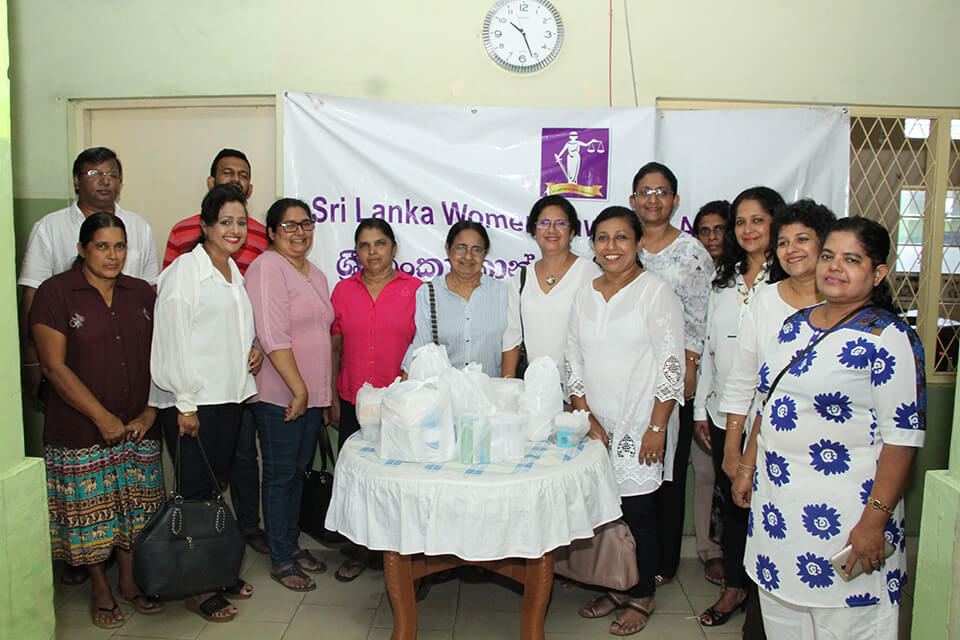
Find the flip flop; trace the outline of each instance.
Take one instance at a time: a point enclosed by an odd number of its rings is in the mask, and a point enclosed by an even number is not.
[[[189,598],[184,601],[185,608],[191,612],[195,613],[209,622],[220,623],[224,623],[232,621],[237,613],[232,613],[227,616],[216,616],[217,613],[226,609],[232,604],[218,593],[199,603],[194,598]]]
[[[112,608],[100,607],[91,610],[91,620],[95,627],[105,629],[115,629],[124,625],[125,621],[122,617],[122,612],[116,603]],[[110,622],[98,621],[97,616],[102,612],[107,613],[114,617],[120,615],[121,619]]]
[[[139,613],[148,615],[162,612],[165,607],[164,603],[158,598],[149,597],[143,594],[138,594],[131,598],[127,598],[121,595],[120,600],[130,605]],[[155,606],[147,606],[147,604],[137,604],[141,602],[153,604]]]
[[[325,563],[316,558],[308,549],[301,549],[292,555],[292,557],[296,564],[301,570],[313,573],[320,574],[325,572],[327,568]],[[306,567],[301,564],[301,560],[302,560],[310,564],[315,568]]]
[[[234,599],[248,599],[252,597],[253,593],[253,586],[241,579],[238,579],[237,582],[230,586],[224,588],[220,590]]]
[[[295,562],[286,569],[276,573],[271,571],[269,577],[291,591],[298,592],[306,592],[314,590],[317,588],[316,582],[311,579]],[[295,576],[310,581],[305,585],[301,586],[297,586],[284,583],[283,579]]]
[[[613,621],[610,626],[609,631],[612,635],[621,636],[625,636],[632,635],[641,631],[645,628],[649,618],[655,609],[655,599],[651,596],[638,599],[629,599],[625,604],[627,609],[635,611],[641,614],[640,618],[631,624],[640,626],[630,626],[622,620],[622,616]]]
[[[605,617],[627,603],[612,593],[608,592],[589,601],[589,602],[577,611],[579,616],[590,619]],[[601,608],[605,603],[609,603],[607,607]]]
[[[355,579],[363,572],[367,565],[361,561],[353,559],[346,559],[341,565],[335,573],[334,577],[337,581],[344,582],[349,582]]]

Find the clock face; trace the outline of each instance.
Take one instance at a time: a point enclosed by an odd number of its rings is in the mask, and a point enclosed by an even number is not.
[[[487,13],[482,30],[484,45],[491,58],[498,64],[507,70],[521,73],[538,71],[554,60],[558,54],[563,40],[563,25],[558,11],[546,0],[499,0]]]

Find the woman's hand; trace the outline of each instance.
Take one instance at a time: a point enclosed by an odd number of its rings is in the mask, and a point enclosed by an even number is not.
[[[304,392],[297,394],[293,394],[295,395],[286,409],[284,422],[289,422],[293,421],[304,415],[307,409],[308,395],[305,390]]]
[[[119,418],[111,413],[107,412],[106,414],[96,425],[102,437],[107,445],[113,445],[123,441],[127,433],[123,423]]]
[[[256,375],[258,374],[261,368],[263,360],[263,352],[255,346],[251,348],[248,358],[248,369],[251,374]]]
[[[696,420],[694,423],[694,434],[707,451],[712,451],[712,445],[710,433],[709,422],[705,420]]]
[[[642,464],[652,465],[663,461],[664,455],[666,436],[666,431],[654,432],[648,428],[642,437],[641,444],[641,449],[639,455],[639,462]]]
[[[609,447],[609,438],[605,430],[591,413],[589,417],[590,428],[587,435],[593,439],[600,440],[605,447]]]
[[[862,517],[856,526],[852,529],[847,541],[852,548],[843,570],[849,574],[858,559],[867,574],[880,569],[884,564],[885,559],[884,554],[884,527],[886,523],[879,524],[871,521],[865,522],[866,518]],[[882,518],[876,518],[873,514],[869,514],[872,520],[882,521]]]
[[[335,427],[339,425],[341,417],[341,409],[338,395],[334,395],[331,404],[327,409],[327,424]]]
[[[750,508],[751,499],[753,487],[753,479],[752,474],[746,472],[746,470],[742,470],[740,473],[735,473],[732,479],[731,491],[734,503],[739,507],[745,509]]]
[[[741,439],[739,431],[727,431],[725,435],[724,448],[722,463],[722,471],[733,481],[737,473],[738,466],[744,461],[741,452]]]
[[[192,412],[185,414],[178,412],[179,436],[187,435],[193,437],[197,437],[198,430],[200,425],[197,413],[196,412]]]
[[[140,418],[138,418],[131,421],[125,425],[126,439],[135,443],[140,443],[146,433],[150,427],[143,422]]]

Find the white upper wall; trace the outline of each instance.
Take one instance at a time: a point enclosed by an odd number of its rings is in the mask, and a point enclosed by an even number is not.
[[[657,97],[922,106],[960,106],[960,82],[956,82],[956,34],[960,25],[960,3],[955,0],[808,1],[802,4],[761,0],[730,0],[724,4],[702,0],[616,0],[613,4],[612,31],[608,3],[597,0],[553,0],[563,19],[567,35],[559,58],[543,72],[528,76],[510,74],[491,63],[483,48],[479,27],[493,0],[351,0],[239,0],[147,2],[143,0],[9,0],[15,194],[24,198],[71,196],[67,101],[71,98],[101,98],[272,94],[286,88],[365,98],[419,102],[516,106],[608,106],[611,72],[613,105],[653,105]]]

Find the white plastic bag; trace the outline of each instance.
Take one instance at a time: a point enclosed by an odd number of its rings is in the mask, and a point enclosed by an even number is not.
[[[380,458],[419,462],[438,462],[452,460],[456,451],[456,445],[453,422],[448,395],[432,382],[410,380],[394,383],[389,387],[381,403],[381,431],[377,452]]]
[[[415,350],[411,356],[410,370],[408,372],[408,378],[421,381],[440,376],[451,367],[445,346],[429,343]]]
[[[552,422],[555,416],[563,411],[563,398],[560,377],[556,363],[548,356],[540,356],[530,363],[524,375],[524,387],[519,397],[519,405],[520,415],[526,419],[526,435],[528,440],[546,440],[552,433]]]
[[[441,377],[449,392],[454,419],[464,416],[481,416],[493,413],[494,400],[490,385],[490,378],[482,372],[481,365],[475,363],[471,363],[462,369],[450,368],[445,371]]]
[[[561,448],[577,447],[589,431],[589,412],[581,410],[571,412],[563,412],[554,417],[553,431],[549,439],[551,443],[557,444]]]
[[[526,446],[525,421],[520,415],[505,413],[497,413],[489,418],[492,433],[491,452],[491,461],[495,463],[510,463],[520,461],[525,454]]]
[[[357,392],[356,399],[356,412],[357,420],[361,428],[361,438],[369,442],[377,443],[379,439],[380,426],[381,402],[387,392],[388,388],[375,388],[369,383],[365,383]]]
[[[489,382],[494,405],[498,413],[519,414],[519,398],[524,387],[524,383],[522,379],[512,378],[490,378]]]

